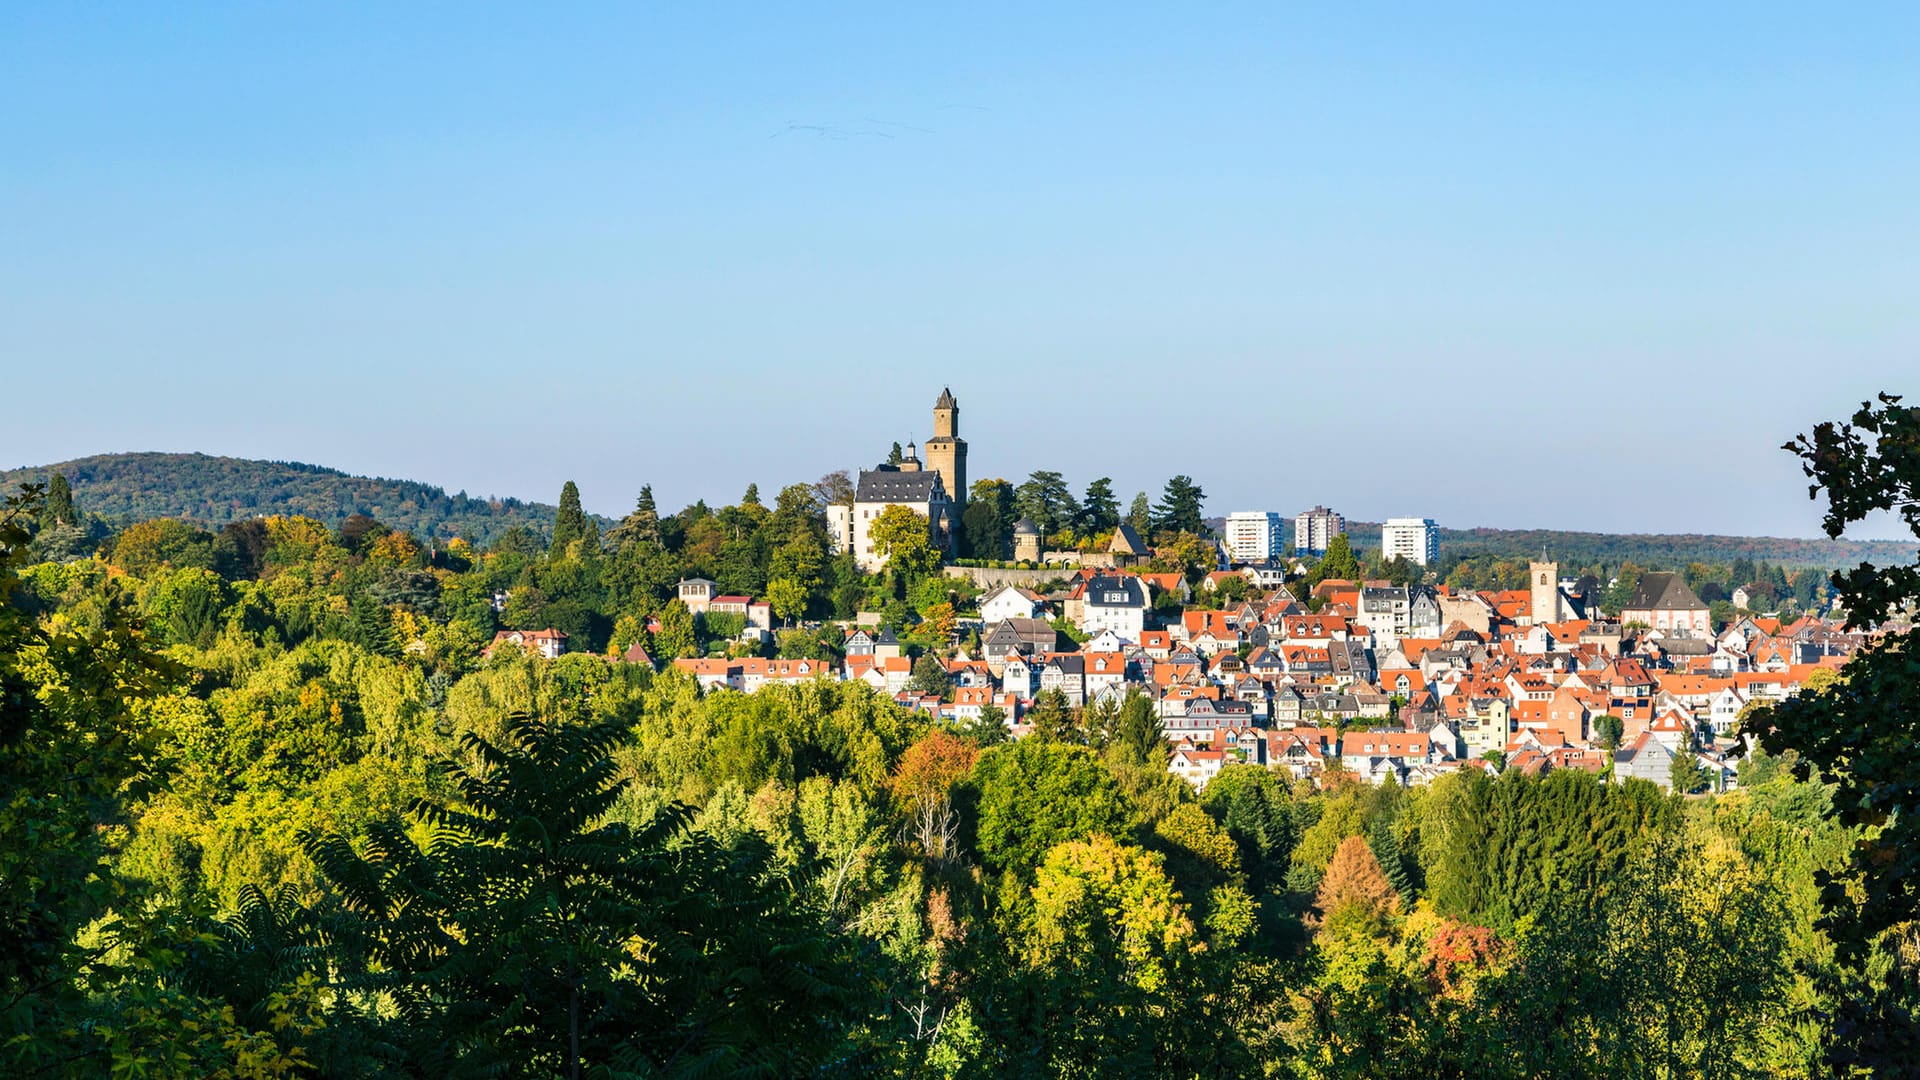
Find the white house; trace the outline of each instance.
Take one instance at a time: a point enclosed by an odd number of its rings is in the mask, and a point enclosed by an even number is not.
[[[1009,618],[1031,619],[1038,617],[1040,598],[1031,592],[1009,585],[1003,585],[993,590],[981,599],[979,608],[983,625],[990,625]]]
[[[1145,586],[1138,577],[1096,576],[1087,581],[1084,588],[1079,623],[1080,629],[1091,635],[1109,629],[1125,641],[1138,641],[1145,626],[1145,618],[1150,605]]]

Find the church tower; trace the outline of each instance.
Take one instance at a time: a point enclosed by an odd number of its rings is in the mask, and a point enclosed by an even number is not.
[[[958,436],[958,405],[950,390],[945,388],[934,406],[934,435],[923,445],[925,467],[939,474],[950,498],[956,518],[963,508],[967,496],[966,477],[967,443]]]
[[[1543,561],[1529,563],[1531,610],[1531,622],[1536,625],[1562,621],[1557,563]]]

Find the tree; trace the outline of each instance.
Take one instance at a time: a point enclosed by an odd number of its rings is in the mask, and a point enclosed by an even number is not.
[[[901,504],[889,504],[873,521],[868,533],[876,553],[886,560],[886,569],[897,577],[911,577],[935,572],[941,564],[940,552],[932,544],[929,534],[929,523],[926,517]]]
[[[512,718],[498,743],[467,733],[462,750],[480,765],[453,773],[454,807],[419,806],[417,815],[433,839],[421,847],[398,821],[378,823],[363,853],[337,833],[312,834],[308,850],[340,895],[346,914],[338,933],[347,988],[392,1000],[402,1020],[389,1033],[416,1074],[581,1076],[588,1069],[652,1074],[662,1066],[694,1061],[723,1072],[759,1071],[778,1061],[823,1069],[859,1019],[857,982],[800,897],[763,890],[764,849],[728,847],[690,828],[688,811],[672,806],[633,826],[616,810],[627,787],[609,753],[625,731],[618,723],[582,724],[524,715]],[[743,994],[757,1004],[748,1011],[736,1007]]]
[[[1099,834],[1123,835],[1132,823],[1131,814],[1113,776],[1088,749],[1045,739],[1028,738],[990,749],[975,766],[974,783],[978,792],[977,830],[980,855],[989,867],[1030,875],[1048,850],[1060,843]]]
[[[950,731],[936,729],[921,737],[903,753],[894,771],[891,787],[896,798],[908,806],[909,827],[919,842],[924,856],[935,863],[948,863],[958,857],[958,816],[951,797],[953,786],[970,774],[980,750]]]
[[[1127,517],[1127,523],[1143,538],[1150,535],[1152,530],[1152,518],[1151,505],[1148,495],[1144,492],[1139,492],[1131,502]]]
[[[961,535],[964,552],[971,558],[985,560],[998,560],[1005,557],[1007,551],[1002,545],[1003,526],[998,511],[992,503],[983,501],[970,501],[961,516]]]
[[[1795,752],[1794,775],[1805,780],[1816,772],[1834,785],[1830,815],[1846,828],[1861,830],[1850,875],[1821,873],[1829,928],[1846,957],[1861,958],[1887,930],[1920,919],[1920,765],[1911,748],[1920,742],[1920,679],[1914,674],[1914,657],[1920,656],[1920,630],[1889,633],[1851,658],[1841,678],[1820,692],[1804,692],[1772,708],[1754,710],[1742,728],[1762,738],[1771,753]],[[1823,528],[1831,538],[1872,514],[1892,511],[1920,538],[1920,408],[1904,405],[1896,395],[1880,394],[1877,404],[1864,402],[1847,423],[1824,422],[1784,447],[1801,459],[1811,498],[1827,497]],[[1920,594],[1920,565],[1862,565],[1833,574],[1832,583],[1854,627],[1873,627]],[[1849,1007],[1850,1041],[1835,1052],[1866,1064],[1905,1069],[1911,1060],[1873,1061],[1868,1040],[1883,1048],[1920,1043],[1920,1022],[1911,1005],[1883,1010],[1868,1022],[1865,1002]]]
[[[1081,505],[1081,531],[1090,535],[1111,530],[1119,523],[1119,507],[1113,491],[1111,478],[1101,477],[1091,482],[1087,487]]]
[[[836,470],[821,477],[813,486],[822,506],[852,506],[856,495],[856,488],[847,470]]]
[[[890,466],[899,466],[904,461],[904,455],[900,444],[896,440],[892,444],[885,463]]]
[[[1026,925],[1025,958],[1032,967],[1077,979],[1120,980],[1149,993],[1166,989],[1199,937],[1157,855],[1118,843],[1109,836],[1096,834],[1085,840],[1066,841],[1048,850],[1032,891],[1033,907]]]
[[[663,607],[658,616],[659,628],[654,632],[652,652],[656,657],[665,660],[692,657],[698,655],[698,648],[693,615],[682,601],[676,598]]]
[[[808,599],[808,590],[792,577],[773,578],[767,585],[767,594],[769,605],[776,616],[789,623],[805,612]]]
[[[1187,475],[1176,475],[1167,482],[1161,501],[1154,509],[1152,524],[1158,530],[1204,534],[1205,528],[1202,518],[1203,490]]]
[[[1353,553],[1347,536],[1343,533],[1335,536],[1329,541],[1328,549],[1314,569],[1313,576],[1316,581],[1329,580],[1357,581],[1361,574],[1361,568]]]
[[[1705,770],[1700,767],[1690,747],[1682,746],[1674,751],[1671,757],[1669,771],[1669,785],[1673,793],[1679,795],[1693,794],[1704,788],[1710,779]]]
[[[1400,896],[1383,872],[1365,837],[1354,834],[1341,842],[1321,880],[1315,903],[1330,926],[1349,919],[1361,925],[1377,926],[1386,916],[1398,910]]]
[[[549,558],[557,560],[566,556],[570,544],[585,537],[587,523],[577,487],[570,479],[563,486],[554,523]]]
[[[117,879],[107,869],[110,835],[123,793],[149,790],[135,781],[158,759],[154,725],[136,719],[135,707],[181,676],[177,668],[150,653],[136,625],[119,608],[104,608],[87,628],[35,620],[21,593],[19,573],[31,538],[28,526],[42,511],[43,491],[30,485],[0,503],[0,929],[0,1018],[13,1033],[0,1058],[29,1064],[29,1074],[46,1061],[67,1061],[74,1052],[91,1052],[93,1038],[62,1029],[79,1024],[83,973],[107,959],[105,948],[116,940],[113,924],[83,940],[78,932],[119,903]]]
[[[41,527],[74,526],[80,523],[69,481],[63,472],[55,472],[48,483],[44,502],[39,515]]]
[[[914,661],[909,681],[909,689],[918,693],[935,695],[945,699],[951,694],[953,686],[951,678],[944,666],[937,657],[931,654],[924,654]]]
[[[1018,514],[1032,520],[1039,528],[1043,536],[1049,536],[1065,528],[1071,527],[1079,516],[1080,509],[1060,473],[1042,470],[1033,472],[1015,491],[1015,509]]]
[[[1624,733],[1624,724],[1620,718],[1609,714],[1603,714],[1594,718],[1591,726],[1596,741],[1605,749],[1614,749],[1619,746]]]
[[[741,499],[741,505],[749,507],[762,507],[757,483],[750,482],[747,487]]]
[[[657,545],[661,542],[660,518],[650,485],[643,485],[636,500],[635,508],[614,527],[608,535],[609,541],[616,551],[632,543],[641,542]]]
[[[1072,711],[1063,692],[1056,689],[1043,689],[1035,696],[1034,703],[1026,715],[1033,737],[1046,740],[1077,741],[1079,733],[1074,724]]]

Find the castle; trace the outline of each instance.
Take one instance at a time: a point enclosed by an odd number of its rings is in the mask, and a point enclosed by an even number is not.
[[[872,573],[884,567],[884,560],[874,552],[869,530],[872,523],[888,505],[904,505],[927,518],[931,541],[940,549],[951,553],[960,515],[965,505],[967,444],[958,434],[958,405],[949,388],[944,390],[934,405],[934,435],[925,444],[926,463],[921,462],[915,443],[909,442],[898,463],[888,463],[858,472],[853,505],[828,507],[828,525],[835,551],[853,551],[858,566]]]

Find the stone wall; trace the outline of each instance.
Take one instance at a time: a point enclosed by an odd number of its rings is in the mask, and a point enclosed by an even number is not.
[[[990,589],[1004,584],[1032,589],[1043,583],[1070,579],[1076,571],[1070,567],[1059,567],[1040,569],[948,566],[944,569],[946,576],[959,579],[968,579],[981,588]]]

